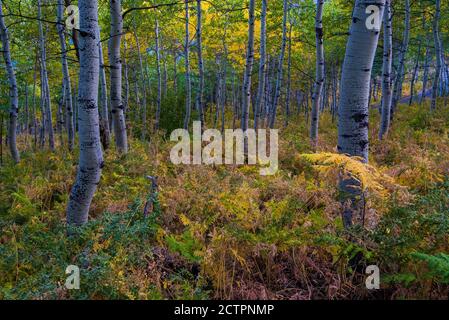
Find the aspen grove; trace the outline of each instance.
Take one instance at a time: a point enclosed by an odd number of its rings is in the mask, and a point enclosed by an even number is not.
[[[279,299],[284,300],[337,299],[449,299],[449,0],[0,0],[0,38],[2,54],[0,75],[0,299]],[[65,271],[68,267],[80,273],[79,291],[64,286]],[[366,282],[366,270],[378,270],[380,278],[371,288]]]

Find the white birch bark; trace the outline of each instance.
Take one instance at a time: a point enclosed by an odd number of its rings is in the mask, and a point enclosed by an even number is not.
[[[160,59],[159,35],[159,25],[158,20],[156,20],[155,31],[156,53],[156,60],[157,72],[158,84],[156,102],[156,111],[155,128],[156,132],[159,128],[159,124],[161,108],[161,107],[162,85]]]
[[[136,28],[135,26],[134,33],[134,37],[136,42],[137,52],[139,60],[140,72],[139,71],[140,77],[139,81],[142,87],[141,89],[142,93],[142,130],[141,137],[142,135],[142,140],[145,140],[146,136],[147,114],[147,79],[145,69],[144,67],[142,55],[140,49],[140,42],[137,33]]]
[[[197,0],[197,28],[196,32],[197,38],[197,43],[198,65],[199,76],[198,97],[198,103],[199,119],[200,117],[202,131],[204,131],[205,120],[204,117],[204,88],[205,84],[204,73],[204,68],[202,42],[202,9],[201,0]]]
[[[436,0],[436,8],[433,25],[434,43],[435,47],[436,59],[436,67],[433,86],[431,105],[431,110],[436,110],[436,105],[438,93],[438,86],[440,78],[441,68],[441,50],[439,32],[439,26],[440,14],[441,4],[440,0]]]
[[[126,38],[124,38],[124,48],[123,63],[124,69],[125,89],[124,108],[124,110],[125,118],[128,111],[129,105],[130,90],[129,79],[129,68],[127,60],[127,45]]]
[[[189,7],[189,0],[185,0],[185,39],[184,48],[185,62],[186,94],[186,108],[184,122],[184,129],[188,129],[190,121],[191,115],[191,95],[192,88],[191,90],[190,67],[190,61],[189,57],[190,49],[190,37],[189,26],[190,22]]]
[[[338,145],[338,149],[340,153],[361,157],[366,162],[368,162],[368,123],[369,117],[368,110],[369,90],[371,74],[375,52],[377,47],[380,30],[376,28],[369,30],[366,22],[371,14],[366,12],[369,5],[373,5],[377,6],[382,17],[385,5],[385,0],[357,0],[354,8],[352,24],[350,30],[350,34],[347,45],[341,80],[338,129],[339,129]]]
[[[42,18],[41,7],[41,1],[39,0],[37,1],[38,7],[38,15],[39,23],[38,21],[39,33],[39,41],[41,53],[41,73],[42,75],[41,80],[45,94],[44,106],[45,118],[45,128],[48,134],[49,144],[50,150],[54,151],[54,135],[52,119],[52,114],[50,94],[49,86],[47,69],[46,64],[46,48],[45,44],[46,40],[44,35],[41,18]]]
[[[284,126],[287,127],[288,125],[290,113],[291,95],[291,78],[292,56],[292,30],[293,26],[290,22],[289,30],[288,45],[288,58],[287,77],[287,81],[286,98],[285,113]]]
[[[386,0],[356,0],[353,12],[352,24],[350,30],[341,77],[341,91],[339,108],[338,131],[338,151],[343,154],[360,157],[363,162],[368,162],[368,150],[369,144],[368,135],[369,113],[369,94],[371,74],[380,31],[382,18]],[[356,199],[361,196],[360,183],[354,179],[343,178],[340,182],[340,187],[344,208],[342,215],[345,228],[351,227],[354,213],[360,211],[360,202]],[[369,24],[369,19],[374,14],[379,14],[379,26]],[[350,201],[350,206],[347,205],[346,199]],[[369,6],[376,6],[376,10]]]
[[[421,56],[421,52],[422,42],[420,38],[419,42],[418,51],[418,55],[417,55],[415,64],[412,75],[410,86],[410,96],[409,105],[410,107],[413,103],[415,94],[415,84],[417,79],[419,68],[419,61]]]
[[[245,69],[243,87],[242,116],[242,120],[241,125],[243,132],[247,131],[249,123],[249,116],[251,100],[251,86],[252,72],[254,60],[254,35],[255,13],[254,15],[255,7],[255,0],[249,0],[249,8],[248,31],[248,38]],[[247,141],[245,138],[245,154],[247,150]]]
[[[9,114],[9,120],[8,143],[13,160],[16,164],[20,161],[20,157],[19,152],[17,148],[16,137],[17,126],[18,110],[18,91],[16,78],[11,59],[9,39],[9,33],[4,20],[3,13],[3,2],[0,0],[0,34],[2,45],[2,50],[8,76],[9,84],[10,107]]]
[[[80,154],[79,163],[76,181],[72,189],[67,209],[67,222],[69,225],[80,226],[87,222],[90,205],[101,176],[101,170],[103,166],[103,156],[101,147],[99,127],[98,99],[99,64],[97,31],[98,25],[98,0],[79,0],[80,26],[80,63],[78,100],[79,116],[79,138]]]
[[[120,51],[121,36],[123,31],[123,23],[120,0],[110,0],[111,27],[109,45],[110,82],[110,90],[111,106],[112,120],[116,146],[119,152],[127,154],[128,150],[128,143],[125,119],[124,114],[124,108],[122,100],[122,65]]]
[[[266,28],[267,6],[267,0],[262,0],[261,22],[260,39],[260,52],[259,71],[258,88],[256,102],[254,120],[254,127],[257,131],[259,124],[260,115],[262,111],[264,103],[266,103],[264,98],[265,94],[265,82],[267,69],[266,62],[267,57],[266,50],[266,46],[267,32]]]
[[[102,144],[105,150],[108,149],[110,142],[109,114],[108,102],[107,87],[105,67],[102,44],[101,41],[101,33],[98,27],[98,34],[97,38],[99,42],[99,56],[100,72],[99,76],[100,96],[100,106],[101,104],[100,113],[100,129]]]
[[[426,53],[424,69],[422,84],[422,89],[419,103],[422,104],[427,95],[427,87],[429,75],[429,71],[431,60],[431,53],[429,40],[428,40],[426,48]]]
[[[280,98],[282,85],[283,85],[283,68],[287,38],[287,26],[288,4],[288,0],[283,0],[283,12],[282,33],[282,37],[281,50],[278,63],[277,77],[275,90],[273,102],[271,109],[270,128],[273,129],[276,121],[277,109]],[[325,0],[320,0],[323,1]]]
[[[73,110],[73,106],[71,84],[70,76],[68,67],[67,56],[67,52],[66,41],[64,31],[65,27],[65,23],[63,19],[65,6],[63,0],[58,0],[57,6],[57,10],[58,24],[57,26],[60,43],[62,54],[61,58],[62,62],[62,69],[64,80],[64,88],[65,104],[66,108],[65,117],[68,139],[68,146],[69,150],[73,150],[75,137],[74,130]]]
[[[402,96],[402,88],[404,76],[405,68],[406,55],[408,50],[410,34],[410,0],[405,0],[405,22],[403,38],[403,42],[401,46],[400,53],[399,64],[394,89],[392,107],[392,114],[396,109],[397,105],[400,100]]]
[[[388,132],[390,124],[391,102],[392,92],[391,83],[392,61],[392,53],[393,36],[392,27],[391,0],[386,0],[384,15],[383,19],[384,25],[384,33],[383,56],[383,66],[382,71],[383,75],[382,80],[382,101],[381,120],[379,134],[379,138],[381,141]]]
[[[316,79],[313,96],[312,97],[312,106],[311,123],[310,134],[311,144],[314,149],[316,149],[318,141],[317,142],[318,136],[319,126],[320,108],[322,97],[325,73],[324,70],[324,56],[323,33],[323,26],[322,21],[324,0],[317,0],[317,10],[315,23],[316,35]]]

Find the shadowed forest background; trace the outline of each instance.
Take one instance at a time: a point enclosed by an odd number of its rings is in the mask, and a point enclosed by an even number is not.
[[[0,73],[0,299],[449,299],[449,2],[438,0],[247,0],[78,0],[1,0],[0,31],[2,54]],[[279,171],[273,176],[260,176],[259,165],[175,165],[170,161],[171,131],[180,128],[192,130],[192,121],[200,121],[203,129],[279,129]],[[365,269],[376,264],[381,271],[381,289],[367,291]],[[79,265],[81,276],[80,290],[66,290],[66,266]],[[378,21],[369,19],[376,12],[370,5],[381,9]],[[79,26],[74,10],[79,7]]]

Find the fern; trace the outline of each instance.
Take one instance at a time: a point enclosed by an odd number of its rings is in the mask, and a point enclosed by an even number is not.
[[[437,279],[444,284],[449,284],[449,255],[442,253],[435,255],[430,255],[422,253],[413,253],[412,256],[414,258],[426,262],[429,270],[428,275]]]
[[[350,157],[342,154],[328,153],[318,153],[316,154],[302,154],[296,157],[299,164],[310,166],[319,174],[327,175],[337,170],[339,174],[348,176],[354,179],[360,183],[360,187],[364,193],[364,191],[371,191],[382,196],[386,196],[391,189],[396,189],[403,188],[396,184],[393,178],[387,175],[382,173],[373,166],[363,163],[359,157]]]

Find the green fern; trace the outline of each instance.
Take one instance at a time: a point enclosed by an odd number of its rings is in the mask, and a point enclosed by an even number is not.
[[[437,279],[444,284],[449,284],[449,255],[442,253],[435,255],[430,255],[422,253],[413,253],[412,256],[414,258],[426,262],[429,270],[428,275]]]

